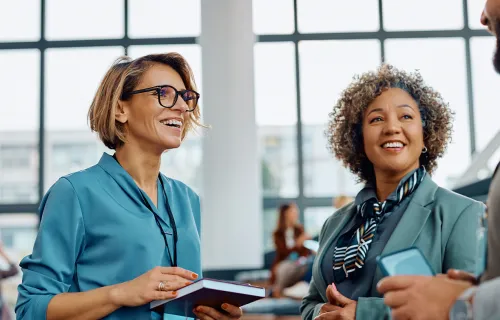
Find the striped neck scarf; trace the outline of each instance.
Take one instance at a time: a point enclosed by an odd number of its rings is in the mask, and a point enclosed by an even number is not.
[[[378,226],[386,213],[390,212],[416,189],[425,176],[425,168],[422,166],[416,170],[402,182],[401,181],[396,190],[396,199],[386,199],[384,202],[380,202],[376,199],[372,198],[357,206],[357,213],[360,217],[360,223],[345,233],[340,236],[334,251],[333,271],[336,282],[340,282],[348,278],[352,278],[364,267],[364,261]]]

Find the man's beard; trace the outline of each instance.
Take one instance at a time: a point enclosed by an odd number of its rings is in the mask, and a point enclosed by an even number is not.
[[[495,25],[496,47],[496,50],[494,54],[493,60],[493,64],[495,69],[497,73],[500,73],[500,22],[496,20]]]

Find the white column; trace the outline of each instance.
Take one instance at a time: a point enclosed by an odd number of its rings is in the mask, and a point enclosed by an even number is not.
[[[261,267],[263,254],[262,223],[261,215],[262,203],[257,128],[255,121],[254,92],[253,47],[255,39],[252,27],[252,0],[201,0],[202,28],[200,42],[202,49],[203,101],[203,122],[212,128],[204,131],[203,146],[202,236],[202,250],[203,268],[210,270],[222,268],[231,269]]]

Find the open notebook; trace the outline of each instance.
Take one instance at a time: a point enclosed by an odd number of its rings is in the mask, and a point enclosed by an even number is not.
[[[185,287],[177,290],[177,297],[172,299],[152,301],[149,307],[157,312],[196,318],[192,310],[197,306],[201,305],[208,306],[223,312],[221,305],[226,303],[240,307],[247,304],[265,297],[265,289],[247,284],[238,282],[225,281],[207,278],[202,278]]]

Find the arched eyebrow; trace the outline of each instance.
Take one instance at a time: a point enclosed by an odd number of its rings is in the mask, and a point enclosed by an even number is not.
[[[414,109],[409,105],[407,104],[401,104],[403,105],[398,105],[397,108],[408,108],[412,110]],[[376,109],[372,109],[367,115],[368,115],[374,112],[381,112],[384,110],[381,108],[374,108]]]

